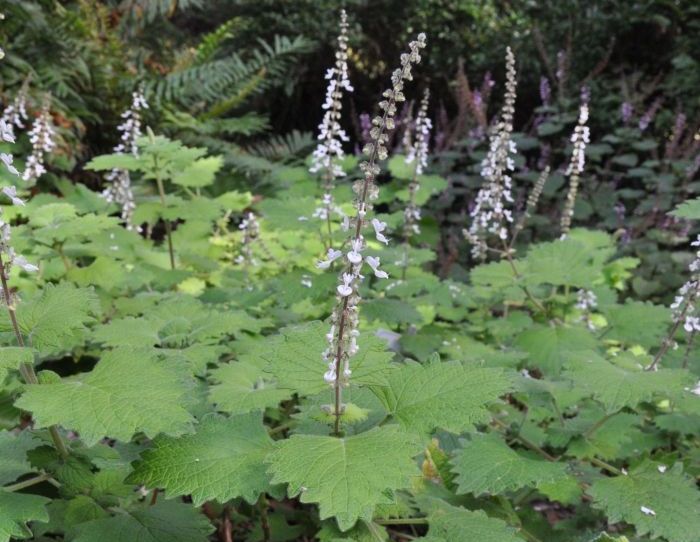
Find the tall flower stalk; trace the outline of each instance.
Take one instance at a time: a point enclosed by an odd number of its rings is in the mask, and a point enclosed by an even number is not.
[[[51,101],[51,97],[48,93],[44,98],[40,112],[35,120],[29,133],[30,141],[32,145],[32,151],[25,164],[25,170],[22,176],[23,180],[28,182],[35,181],[42,176],[46,172],[45,161],[45,157],[53,151],[56,145],[54,140],[55,136],[55,131],[53,126],[50,111]]]
[[[17,319],[15,298],[9,287],[9,278],[12,266],[17,266],[27,272],[38,272],[38,267],[28,262],[23,256],[16,254],[11,245],[11,227],[9,223],[4,221],[0,215],[0,285],[2,292],[2,297],[11,322],[17,343],[21,347],[25,347],[24,339]],[[69,452],[56,426],[50,426],[49,431],[50,435],[59,454],[63,458],[68,457]],[[32,363],[22,363],[19,369],[24,382],[31,385],[39,383],[38,379]],[[8,127],[4,119],[0,119],[0,139],[6,142],[15,143],[14,133]],[[24,206],[24,201],[17,196],[17,192],[14,186],[2,188],[2,193],[10,199],[13,205]],[[12,155],[3,153],[2,158],[9,172],[15,175],[19,175],[18,171],[12,165]]]
[[[334,419],[334,434],[340,434],[340,421],[344,408],[342,401],[342,390],[349,385],[351,373],[350,360],[358,352],[359,322],[358,306],[361,300],[359,287],[364,277],[361,273],[365,262],[377,278],[388,278],[387,273],[379,268],[380,258],[362,255],[366,245],[363,233],[367,224],[371,223],[376,237],[380,242],[389,243],[383,233],[387,225],[376,218],[370,220],[368,214],[371,210],[371,202],[378,197],[378,189],[374,181],[381,170],[377,162],[388,157],[387,144],[390,132],[395,128],[395,117],[398,103],[405,101],[404,82],[412,80],[412,66],[421,61],[420,50],[425,47],[426,37],[422,32],[409,45],[409,52],[401,54],[401,67],[394,71],[391,78],[392,87],[385,91],[379,106],[383,113],[372,120],[371,139],[363,149],[367,159],[359,165],[364,177],[354,183],[353,190],[356,196],[355,204],[356,214],[347,224],[349,232],[348,249],[346,253],[329,248],[327,260],[318,263],[319,268],[328,268],[334,260],[342,259],[344,265],[339,277],[336,306],[331,317],[331,327],[326,336],[328,347],[323,353],[323,359],[328,367],[323,379],[334,389],[334,405],[330,408]]]
[[[409,196],[408,203],[404,212],[404,223],[403,227],[404,249],[402,272],[402,279],[405,279],[406,272],[408,265],[408,250],[411,237],[420,233],[419,222],[421,218],[421,211],[416,202],[416,197],[420,188],[419,177],[427,166],[428,158],[430,134],[432,123],[427,114],[428,110],[430,94],[426,87],[415,122],[415,137],[408,149],[406,164],[415,164],[412,179],[408,186]]]
[[[585,102],[581,104],[578,122],[571,137],[573,145],[573,149],[570,162],[565,174],[570,177],[569,188],[564,208],[561,219],[561,229],[562,237],[566,237],[570,231],[571,223],[574,213],[574,207],[581,175],[583,172],[585,164],[585,149],[590,140],[590,132],[587,124],[589,116],[588,104]]]
[[[329,81],[323,106],[325,112],[319,127],[318,144],[312,157],[311,173],[319,173],[322,179],[324,192],[320,206],[315,209],[313,216],[326,222],[328,239],[327,247],[330,248],[332,232],[331,217],[333,213],[343,216],[341,209],[334,201],[332,192],[337,178],[344,177],[345,173],[340,163],[344,159],[343,142],[350,140],[340,125],[342,114],[342,99],[344,91],[350,92],[354,90],[349,80],[347,61],[348,57],[347,16],[345,10],[341,10],[340,31],[337,40],[338,44],[335,56],[335,65],[327,71],[325,78]]]
[[[141,119],[141,111],[148,108],[147,102],[141,90],[132,93],[132,101],[131,106],[121,114],[123,121],[116,129],[121,132],[120,141],[114,148],[114,154],[130,154],[136,157],[139,153],[137,143],[138,138],[142,136]],[[121,215],[127,229],[135,229],[132,221],[135,205],[129,170],[114,168],[107,174],[106,179],[109,184],[102,194],[107,201],[115,203],[122,207]]]
[[[700,298],[700,234],[692,244],[696,251],[695,257],[689,266],[691,277],[679,290],[671,306],[673,325],[647,370],[655,370],[668,349],[675,345],[674,336],[682,325],[685,332],[689,334],[689,346],[691,345],[696,333],[700,331],[700,308],[699,304]]]
[[[502,107],[499,121],[492,127],[488,153],[481,165],[481,174],[486,182],[477,195],[475,205],[470,214],[472,221],[470,228],[464,231],[465,236],[472,245],[472,256],[482,259],[487,256],[489,236],[495,236],[504,243],[508,235],[508,223],[513,222],[512,211],[507,207],[513,203],[512,191],[512,182],[509,172],[515,168],[511,155],[516,154],[516,145],[512,139],[514,107],[515,103],[517,83],[515,65],[515,58],[509,46],[506,50],[506,89],[504,103]]]

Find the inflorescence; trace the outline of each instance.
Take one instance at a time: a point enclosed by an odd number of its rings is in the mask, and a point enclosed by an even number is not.
[[[418,113],[415,124],[415,139],[409,148],[406,160],[407,165],[415,162],[414,174],[409,186],[409,199],[408,204],[404,212],[404,237],[408,238],[414,234],[420,233],[420,229],[418,223],[421,218],[421,212],[416,203],[416,196],[420,187],[419,176],[423,174],[424,168],[427,167],[430,137],[430,132],[432,128],[432,123],[427,114],[429,102],[429,89],[426,88]]]
[[[120,142],[114,147],[114,154],[130,154],[136,157],[138,153],[137,139],[142,135],[141,124],[141,110],[149,108],[142,91],[134,91],[132,95],[132,104],[121,116],[123,121],[117,128],[121,133]],[[107,187],[102,194],[109,202],[114,202],[122,207],[121,216],[128,230],[134,228],[132,221],[135,204],[129,171],[121,168],[114,168],[107,174],[106,179],[109,183]]]
[[[585,164],[585,149],[590,140],[590,131],[587,125],[589,114],[588,106],[585,102],[581,104],[578,123],[571,137],[573,148],[571,159],[568,167],[566,173],[570,178],[568,193],[561,219],[561,227],[562,237],[566,237],[569,232],[574,212],[574,206],[577,194],[580,177],[583,172]]]
[[[25,170],[22,176],[23,180],[28,181],[34,181],[46,173],[45,160],[45,156],[53,151],[56,145],[54,140],[55,136],[55,132],[52,122],[50,111],[51,100],[50,95],[45,95],[40,113],[35,120],[29,133],[29,138],[32,145],[32,151],[25,164]]]
[[[481,174],[486,182],[477,195],[475,205],[470,214],[472,221],[470,228],[464,231],[465,236],[472,245],[472,255],[476,258],[484,258],[488,250],[488,237],[493,234],[504,243],[508,235],[507,224],[513,221],[512,211],[507,207],[514,202],[511,194],[512,182],[509,172],[515,168],[512,156],[517,151],[515,143],[511,138],[513,127],[513,119],[517,85],[515,65],[515,58],[509,46],[506,51],[506,87],[505,98],[499,121],[491,128],[489,150],[481,165]]]
[[[340,33],[337,38],[338,46],[335,55],[335,66],[329,69],[325,75],[329,82],[323,107],[325,111],[322,121],[319,126],[318,143],[312,157],[311,173],[320,173],[323,179],[323,186],[324,192],[321,205],[314,211],[313,216],[330,224],[330,217],[333,212],[343,217],[341,209],[335,204],[332,193],[335,179],[346,175],[340,163],[345,156],[342,146],[343,142],[350,141],[340,124],[342,109],[342,103],[343,91],[352,92],[353,88],[348,77],[348,68],[347,61],[348,57],[347,16],[345,10],[341,10]]]
[[[364,152],[367,159],[359,165],[364,177],[354,183],[356,217],[345,220],[345,228],[350,230],[346,252],[329,248],[326,260],[317,264],[319,268],[328,268],[333,261],[341,259],[344,263],[337,288],[337,304],[332,314],[330,330],[326,335],[328,346],[322,357],[328,368],[323,378],[335,391],[336,434],[343,406],[341,402],[341,388],[349,384],[351,373],[350,360],[358,351],[359,324],[358,305],[361,299],[359,287],[363,279],[363,262],[377,278],[388,278],[387,273],[380,269],[380,257],[365,256],[362,251],[367,247],[363,231],[367,223],[371,223],[376,239],[387,245],[388,240],[384,234],[387,224],[375,218],[369,220],[368,214],[371,210],[371,201],[378,197],[378,189],[374,181],[381,170],[376,161],[388,158],[387,144],[389,137],[388,132],[394,130],[397,104],[405,101],[404,82],[412,80],[412,66],[421,61],[420,50],[425,47],[426,37],[422,32],[409,46],[409,52],[401,55],[401,67],[393,72],[391,79],[392,87],[384,92],[379,106],[383,113],[373,119],[370,134],[370,142],[365,145]]]

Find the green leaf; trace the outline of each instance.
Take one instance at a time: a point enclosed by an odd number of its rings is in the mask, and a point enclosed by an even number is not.
[[[406,156],[399,154],[395,154],[388,160],[387,166],[389,171],[393,177],[404,180],[412,180],[415,174],[416,163],[406,163]]]
[[[367,320],[372,321],[377,320],[391,326],[396,326],[404,324],[420,324],[423,320],[420,313],[410,304],[400,300],[388,298],[377,298],[363,303],[362,308],[363,315]]]
[[[213,380],[219,382],[210,388],[210,400],[216,404],[218,410],[232,414],[239,414],[257,410],[264,410],[269,407],[276,407],[281,401],[291,397],[290,390],[278,389],[275,381],[270,379],[269,373],[265,373],[260,367],[250,362],[240,361],[223,365],[211,373]]]
[[[557,286],[564,285],[580,287],[590,287],[601,274],[601,268],[593,264],[593,254],[583,243],[571,238],[538,244],[530,249],[525,260],[528,284],[535,285],[548,283]]]
[[[284,329],[281,334],[267,340],[254,355],[268,363],[266,370],[276,377],[278,388],[296,391],[304,395],[312,395],[328,389],[328,384],[322,379],[326,368],[322,358],[322,353],[327,347],[325,335],[328,331],[328,326],[320,322],[313,322],[308,324]],[[352,375],[351,383],[357,385],[386,386],[386,376],[392,372],[391,360],[394,354],[385,351],[385,343],[368,334],[360,337],[360,351],[351,360]]]
[[[0,383],[5,379],[10,370],[17,370],[23,364],[33,364],[34,360],[34,356],[30,348],[22,347],[0,347]]]
[[[289,497],[299,496],[302,503],[319,503],[321,520],[334,516],[341,530],[347,531],[360,519],[370,521],[376,504],[390,504],[393,490],[409,488],[412,477],[419,473],[413,458],[420,450],[420,446],[408,435],[404,433],[396,426],[383,426],[361,434],[345,438],[305,435],[294,435],[290,438],[276,443],[275,450],[267,459],[273,476],[272,483],[287,483]]]
[[[663,537],[672,542],[697,542],[700,531],[700,495],[693,482],[682,473],[682,466],[678,464],[664,472],[659,472],[659,465],[646,461],[626,475],[597,479],[587,491],[594,499],[593,506],[602,510],[606,513],[609,523],[624,521],[635,526],[639,536]]]
[[[141,169],[143,160],[130,154],[119,154],[110,154],[98,156],[94,158],[84,166],[85,169],[98,171],[115,169],[119,169],[135,171]]]
[[[219,156],[202,158],[193,162],[181,171],[175,173],[172,179],[173,183],[181,186],[192,187],[203,187],[213,184],[216,174],[223,164],[223,157]]]
[[[594,353],[597,347],[597,342],[594,336],[583,327],[555,326],[535,326],[520,334],[516,340],[516,345],[530,355],[530,366],[538,367],[546,373],[557,374],[566,363],[573,353]]]
[[[41,352],[57,350],[65,347],[84,329],[86,324],[93,320],[93,315],[99,313],[99,306],[94,292],[90,289],[78,288],[66,281],[56,286],[47,284],[39,295],[29,301],[23,303],[18,307],[17,316],[21,331],[25,334],[28,343]],[[11,323],[3,310],[3,315],[0,320],[0,329],[11,331]]]
[[[261,493],[269,487],[268,478],[263,460],[272,449],[273,442],[268,435],[260,413],[250,413],[227,418],[217,415],[207,415],[198,426],[196,433],[177,438],[161,437],[155,439],[152,449],[144,451],[128,480],[134,483],[144,484],[148,487],[161,487],[165,489],[168,497],[191,495],[194,504],[199,505],[208,500],[227,501],[241,496],[250,503],[255,503]]]
[[[178,435],[189,430],[194,419],[183,406],[192,387],[190,374],[187,367],[164,362],[152,351],[141,349],[123,348],[107,352],[92,371],[54,383],[30,385],[15,405],[33,413],[37,427],[44,427],[59,424],[78,432],[89,447],[105,436],[128,442],[134,433],[143,432],[150,438],[162,433]]]
[[[429,537],[441,537],[450,542],[523,542],[520,538],[516,536],[516,530],[508,525],[502,520],[488,517],[485,512],[478,510],[473,511],[452,506],[441,501],[431,512],[429,518]]]
[[[190,505],[168,501],[162,501],[153,506],[148,506],[126,513],[121,513],[109,518],[95,520],[80,524],[71,529],[69,533],[71,542],[207,542],[209,533],[213,532],[213,527],[202,513]]]
[[[9,542],[10,538],[23,539],[27,539],[33,536],[26,523],[30,521],[39,521],[46,522],[50,519],[45,506],[51,501],[47,498],[28,494],[7,492],[0,488],[0,542]]]
[[[388,387],[374,390],[391,416],[404,427],[409,430],[424,434],[440,428],[456,433],[461,433],[474,425],[491,419],[486,405],[496,400],[511,388],[511,381],[502,370],[498,369],[464,366],[458,362],[423,364],[409,363],[394,371],[388,376]]]
[[[8,431],[0,431],[0,486],[14,481],[20,476],[34,470],[27,460],[27,452],[41,445],[41,441],[35,440],[29,431],[23,431],[17,435]]]
[[[541,484],[559,481],[567,477],[565,465],[527,457],[510,448],[498,434],[489,433],[487,434],[472,434],[470,440],[462,442],[462,449],[458,451],[452,462],[454,472],[458,475],[455,481],[458,486],[458,494],[471,493],[477,496],[484,494],[494,495],[527,487],[536,487]]]
[[[628,345],[634,345],[638,344],[646,348],[650,348],[659,344],[667,332],[667,328],[670,323],[670,312],[667,307],[639,301],[628,301],[623,305],[611,305],[604,308],[603,312],[611,328],[606,335],[606,339],[618,340]]]
[[[675,208],[670,214],[679,218],[683,218],[695,220],[700,220],[700,197],[695,199],[686,201]]]
[[[576,388],[586,391],[604,405],[607,413],[614,413],[625,407],[635,408],[640,402],[648,400],[656,395],[667,396],[681,393],[684,388],[693,384],[694,380],[688,371],[677,369],[661,369],[657,371],[646,371],[633,359],[622,356],[613,363],[594,355],[589,357],[585,355],[569,362],[565,375],[572,379]]]

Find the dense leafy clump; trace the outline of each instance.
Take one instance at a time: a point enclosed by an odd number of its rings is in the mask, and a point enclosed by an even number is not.
[[[607,103],[596,95],[596,73],[572,94],[570,51],[559,54],[558,75],[544,82],[532,122],[523,122],[514,111],[528,64],[507,49],[504,105],[489,108],[490,74],[478,92],[461,69],[457,74],[458,112],[444,110],[426,89],[431,70],[448,60],[431,56],[431,36],[419,35],[409,46],[374,117],[362,118],[356,154],[349,151],[344,102],[353,88],[353,69],[369,71],[365,54],[352,46],[354,13],[342,13],[338,47],[314,153],[308,134],[245,140],[269,127],[267,118],[251,110],[303,72],[296,61],[313,47],[307,38],[269,37],[234,53],[230,46],[253,32],[270,37],[244,14],[221,21],[193,47],[189,36],[171,39],[183,50],[150,58],[149,32],[177,32],[180,14],[206,12],[205,2],[162,2],[96,3],[57,11],[60,52],[76,45],[78,67],[37,58],[35,47],[52,45],[56,35],[23,50],[9,50],[2,74],[36,63],[36,79],[14,76],[15,97],[2,119],[0,280],[0,540],[200,542],[212,541],[431,542],[700,542],[699,442],[700,396],[698,204],[697,137],[683,120],[662,137],[649,129],[658,110],[595,123]],[[112,72],[126,79],[140,116],[128,109],[106,153],[83,152],[74,119],[97,121],[102,107],[80,91],[83,70],[98,93],[121,95]],[[55,137],[61,152],[22,128],[21,100],[34,112],[35,92],[53,85],[62,91],[42,101],[44,137]],[[33,34],[16,21],[57,9],[17,1],[7,11],[18,45]],[[19,176],[33,157],[49,170],[28,182]],[[499,24],[484,11],[483,24],[521,28],[529,18]],[[48,19],[32,19],[33,32],[47,31]],[[132,60],[145,73],[136,82],[129,73]],[[289,20],[315,28],[290,7]]]

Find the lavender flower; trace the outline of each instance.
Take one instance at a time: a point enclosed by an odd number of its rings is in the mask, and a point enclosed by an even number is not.
[[[571,137],[573,148],[571,159],[565,174],[570,177],[569,189],[561,219],[561,225],[562,237],[566,237],[569,232],[574,212],[574,207],[581,175],[585,165],[585,149],[590,140],[590,131],[587,125],[589,114],[587,103],[581,103],[578,123]]]
[[[132,104],[121,116],[123,121],[117,128],[121,133],[120,142],[114,147],[114,154],[131,154],[135,157],[139,155],[137,141],[142,134],[141,125],[141,110],[149,108],[142,91],[134,91],[132,95]],[[122,207],[121,216],[128,230],[135,229],[132,221],[135,204],[129,171],[124,169],[116,168],[107,173],[106,180],[110,183],[102,193],[107,201],[116,203]]]
[[[40,113],[35,120],[29,133],[29,138],[32,145],[32,151],[25,164],[25,170],[22,176],[23,180],[28,181],[34,181],[43,175],[46,171],[44,160],[46,155],[52,152],[56,145],[54,139],[55,135],[55,131],[53,127],[50,112],[50,97],[48,94],[44,99]]]
[[[506,50],[506,91],[500,119],[491,129],[490,141],[488,154],[481,164],[481,174],[485,181],[484,185],[477,194],[475,205],[470,213],[472,223],[469,229],[462,231],[472,245],[472,255],[476,258],[484,258],[488,249],[487,239],[490,235],[494,235],[504,242],[507,237],[507,223],[513,222],[512,211],[506,207],[513,202],[511,191],[513,183],[508,172],[514,170],[514,163],[511,155],[517,152],[515,143],[512,139],[514,107],[517,83],[515,65],[515,58],[509,46]]]
[[[626,101],[621,104],[620,112],[623,123],[626,124],[631,120],[634,110],[633,105],[629,102]]]
[[[388,278],[387,274],[380,269],[380,259],[362,255],[366,245],[363,232],[368,220],[368,214],[371,210],[371,201],[378,197],[378,189],[374,181],[381,170],[376,161],[388,158],[387,144],[390,132],[395,129],[395,117],[398,103],[406,101],[403,93],[404,81],[412,81],[412,65],[421,62],[420,50],[425,47],[426,35],[421,33],[409,46],[409,52],[401,55],[401,67],[393,72],[391,79],[392,87],[383,93],[384,99],[378,104],[383,113],[373,119],[370,133],[371,141],[365,145],[364,152],[368,159],[359,165],[364,177],[354,183],[356,216],[346,224],[353,229],[348,242],[349,249],[343,256],[344,265],[337,288],[337,304],[331,316],[331,327],[326,336],[328,347],[323,353],[323,359],[328,367],[323,379],[335,390],[335,404],[333,410],[335,418],[335,433],[339,433],[339,422],[342,411],[342,387],[347,386],[351,375],[350,360],[358,352],[359,322],[358,306],[360,302],[359,286],[363,278],[362,269],[365,262],[377,278]],[[377,237],[381,242],[389,242],[383,234],[386,224],[375,218],[370,221]],[[332,260],[339,259],[338,252],[331,249],[327,260],[318,263],[318,267],[327,268]]]
[[[638,124],[639,128],[642,132],[646,131],[646,130],[653,121],[656,115],[662,104],[662,98],[657,98],[642,116],[640,119]]]
[[[327,71],[326,77],[329,81],[323,106],[325,111],[322,122],[319,126],[318,144],[312,156],[311,174],[321,172],[324,182],[324,193],[321,206],[314,211],[313,216],[321,220],[327,221],[330,229],[330,213],[343,214],[339,207],[334,203],[332,192],[334,180],[345,175],[340,163],[344,157],[342,143],[350,140],[340,125],[343,91],[352,92],[353,88],[348,77],[347,54],[347,30],[348,26],[346,11],[341,9],[340,33],[337,39],[338,47],[335,56],[336,60],[335,66]]]

